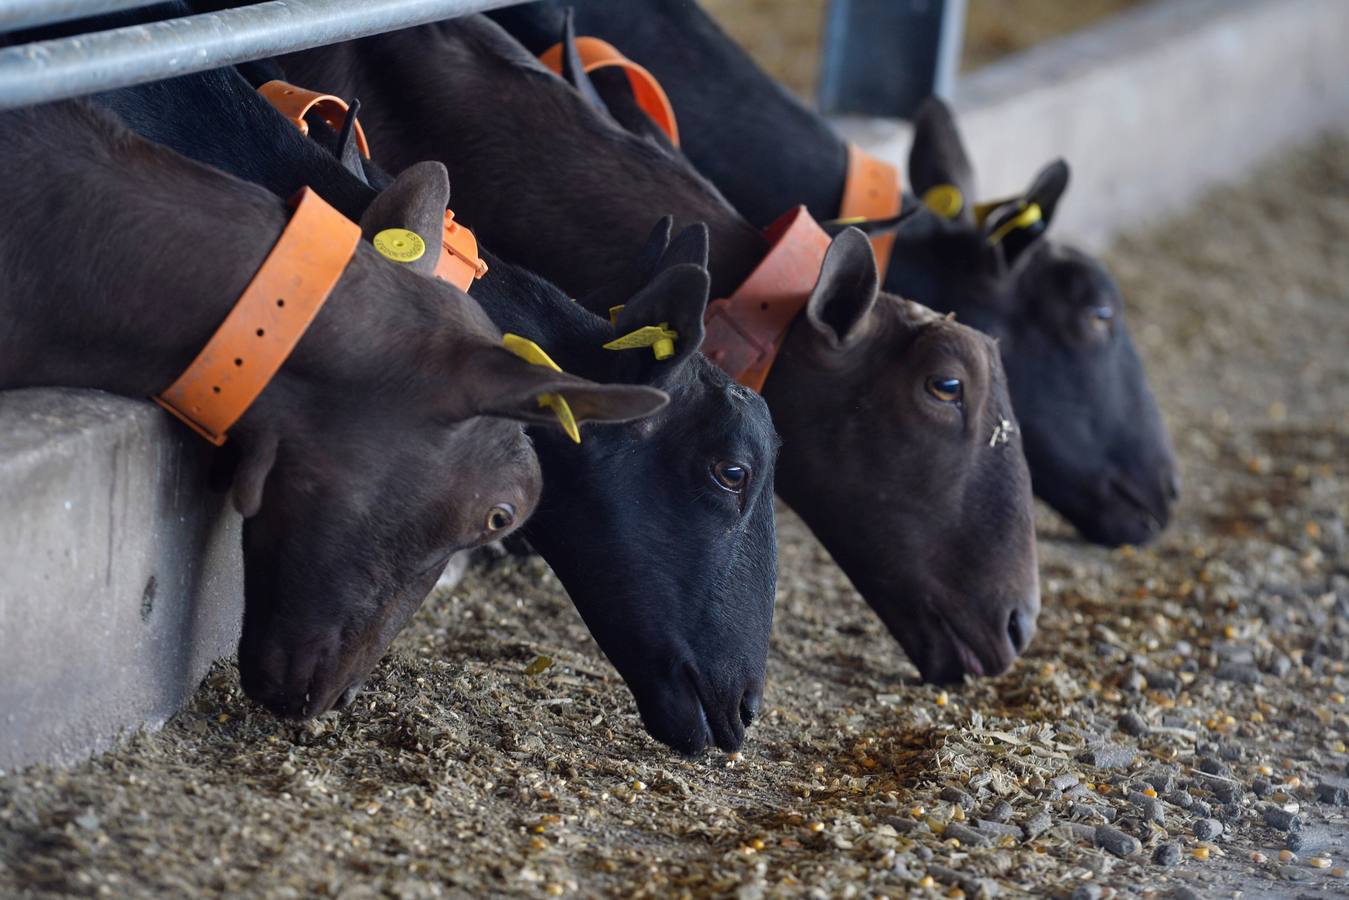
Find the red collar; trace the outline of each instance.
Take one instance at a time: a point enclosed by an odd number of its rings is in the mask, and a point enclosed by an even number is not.
[[[705,318],[706,335],[702,347],[704,354],[741,384],[760,393],[791,324],[804,307],[817,281],[830,239],[802,205],[783,215],[765,230],[764,235],[772,245],[769,252],[749,276],[731,296],[710,302]]]
[[[225,442],[228,430],[238,421],[278,372],[332,292],[362,238],[360,228],[337,212],[307,186],[289,202],[296,212],[263,263],[224,320],[194,360],[170,387],[153,400],[217,447]]]

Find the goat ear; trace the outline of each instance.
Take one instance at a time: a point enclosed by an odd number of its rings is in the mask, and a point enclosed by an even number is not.
[[[337,137],[337,155],[344,167],[368,186],[369,182],[365,172],[363,161],[355,133],[355,126],[360,107],[360,101],[354,98],[350,105],[341,130]]]
[[[705,223],[699,222],[688,226],[681,230],[668,245],[655,268],[658,272],[684,264],[691,264],[706,269],[709,261],[709,248],[710,244],[709,231]]]
[[[574,25],[574,10],[569,7],[564,14],[563,32],[561,37],[562,53],[562,66],[561,77],[574,88],[595,108],[601,111],[606,109],[604,101],[596,90],[584,68],[577,49]]]
[[[388,188],[379,194],[362,215],[360,223],[363,236],[368,240],[386,228],[401,228],[413,231],[425,241],[425,251],[421,257],[406,264],[416,270],[428,274],[434,270],[440,256],[445,212],[449,202],[450,188],[447,171],[441,162],[425,161],[414,165],[403,171]]]
[[[1042,217],[1047,227],[1052,219],[1058,204],[1068,185],[1070,176],[1070,168],[1064,159],[1058,159],[1048,165],[1038,173],[1025,196],[1027,202],[1036,204],[1040,207]]]
[[[703,320],[709,298],[710,277],[706,269],[693,263],[680,263],[662,271],[648,284],[625,303],[615,322],[616,343],[646,327],[665,328],[678,334],[673,340],[673,353],[663,359],[658,357],[650,345],[635,345],[627,349],[614,349],[615,353],[641,353],[652,363],[651,378],[658,384],[699,351],[705,335]]]
[[[909,158],[909,176],[913,191],[920,197],[938,185],[952,185],[960,191],[964,201],[955,219],[967,224],[973,224],[972,206],[974,195],[974,182],[972,169],[957,128],[952,110],[945,102],[934,95],[923,101],[914,118],[914,136]]]
[[[475,364],[474,381],[480,385],[474,405],[477,414],[504,417],[531,424],[559,425],[559,419],[553,408],[544,404],[549,395],[560,394],[567,402],[576,422],[617,423],[643,418],[657,412],[669,402],[668,395],[650,386],[628,384],[603,384],[529,363],[500,348],[490,348],[486,356]]]
[[[277,435],[273,433],[265,433],[247,441],[243,447],[234,474],[232,495],[234,506],[241,516],[246,519],[256,515],[261,508],[266,481],[275,464],[279,442]]]
[[[854,228],[848,228],[833,239],[826,253],[817,282],[807,302],[806,310],[808,321],[829,343],[832,348],[841,349],[851,345],[861,334],[865,323],[874,307],[878,291],[878,275],[871,244],[862,232]]]
[[[673,216],[667,215],[656,222],[639,253],[627,267],[622,276],[613,282],[595,290],[578,300],[585,309],[607,318],[611,307],[622,304],[651,280],[668,248],[673,225]]]

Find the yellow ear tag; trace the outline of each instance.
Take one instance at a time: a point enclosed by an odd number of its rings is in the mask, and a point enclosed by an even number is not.
[[[510,333],[503,335],[503,346],[509,351],[532,365],[542,366],[557,372],[563,371],[536,342]],[[551,408],[567,436],[575,443],[581,444],[579,427],[572,410],[564,397],[558,393],[548,393],[538,397],[538,402],[541,407]]]
[[[644,326],[603,345],[604,350],[624,350],[651,347],[657,360],[664,360],[674,355],[674,342],[678,337],[678,332],[669,329],[669,322],[663,322],[658,326]]]
[[[962,192],[955,186],[950,184],[941,184],[933,187],[924,193],[922,200],[925,205],[936,214],[947,220],[954,220],[964,208],[965,204]]]
[[[1042,211],[1037,203],[1025,204],[1017,214],[1001,225],[988,237],[987,242],[991,245],[997,245],[1013,231],[1031,227],[1042,220]]]
[[[402,263],[414,262],[423,256],[426,248],[424,240],[416,233],[410,230],[401,228],[389,228],[380,231],[372,238],[372,244],[380,254],[391,260]]]

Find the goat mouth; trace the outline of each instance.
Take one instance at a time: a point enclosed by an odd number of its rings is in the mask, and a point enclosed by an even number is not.
[[[976,677],[983,677],[988,673],[982,660],[969,643],[962,638],[945,618],[941,618],[940,620],[947,637],[951,642],[956,652],[957,657],[964,671]]]
[[[1135,485],[1127,479],[1112,477],[1109,481],[1109,490],[1111,495],[1142,515],[1143,525],[1148,532],[1154,534],[1159,532],[1166,526],[1166,513],[1158,511],[1155,504],[1149,501]]]

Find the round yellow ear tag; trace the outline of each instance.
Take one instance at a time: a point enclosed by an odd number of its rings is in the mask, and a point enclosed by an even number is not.
[[[402,263],[408,263],[418,260],[424,255],[426,247],[423,239],[415,232],[401,228],[391,228],[382,230],[375,235],[372,241],[374,247],[382,255],[391,260]]]
[[[964,200],[962,192],[952,184],[941,184],[930,188],[922,197],[924,204],[935,213],[945,219],[954,220],[961,212],[964,207]]]

